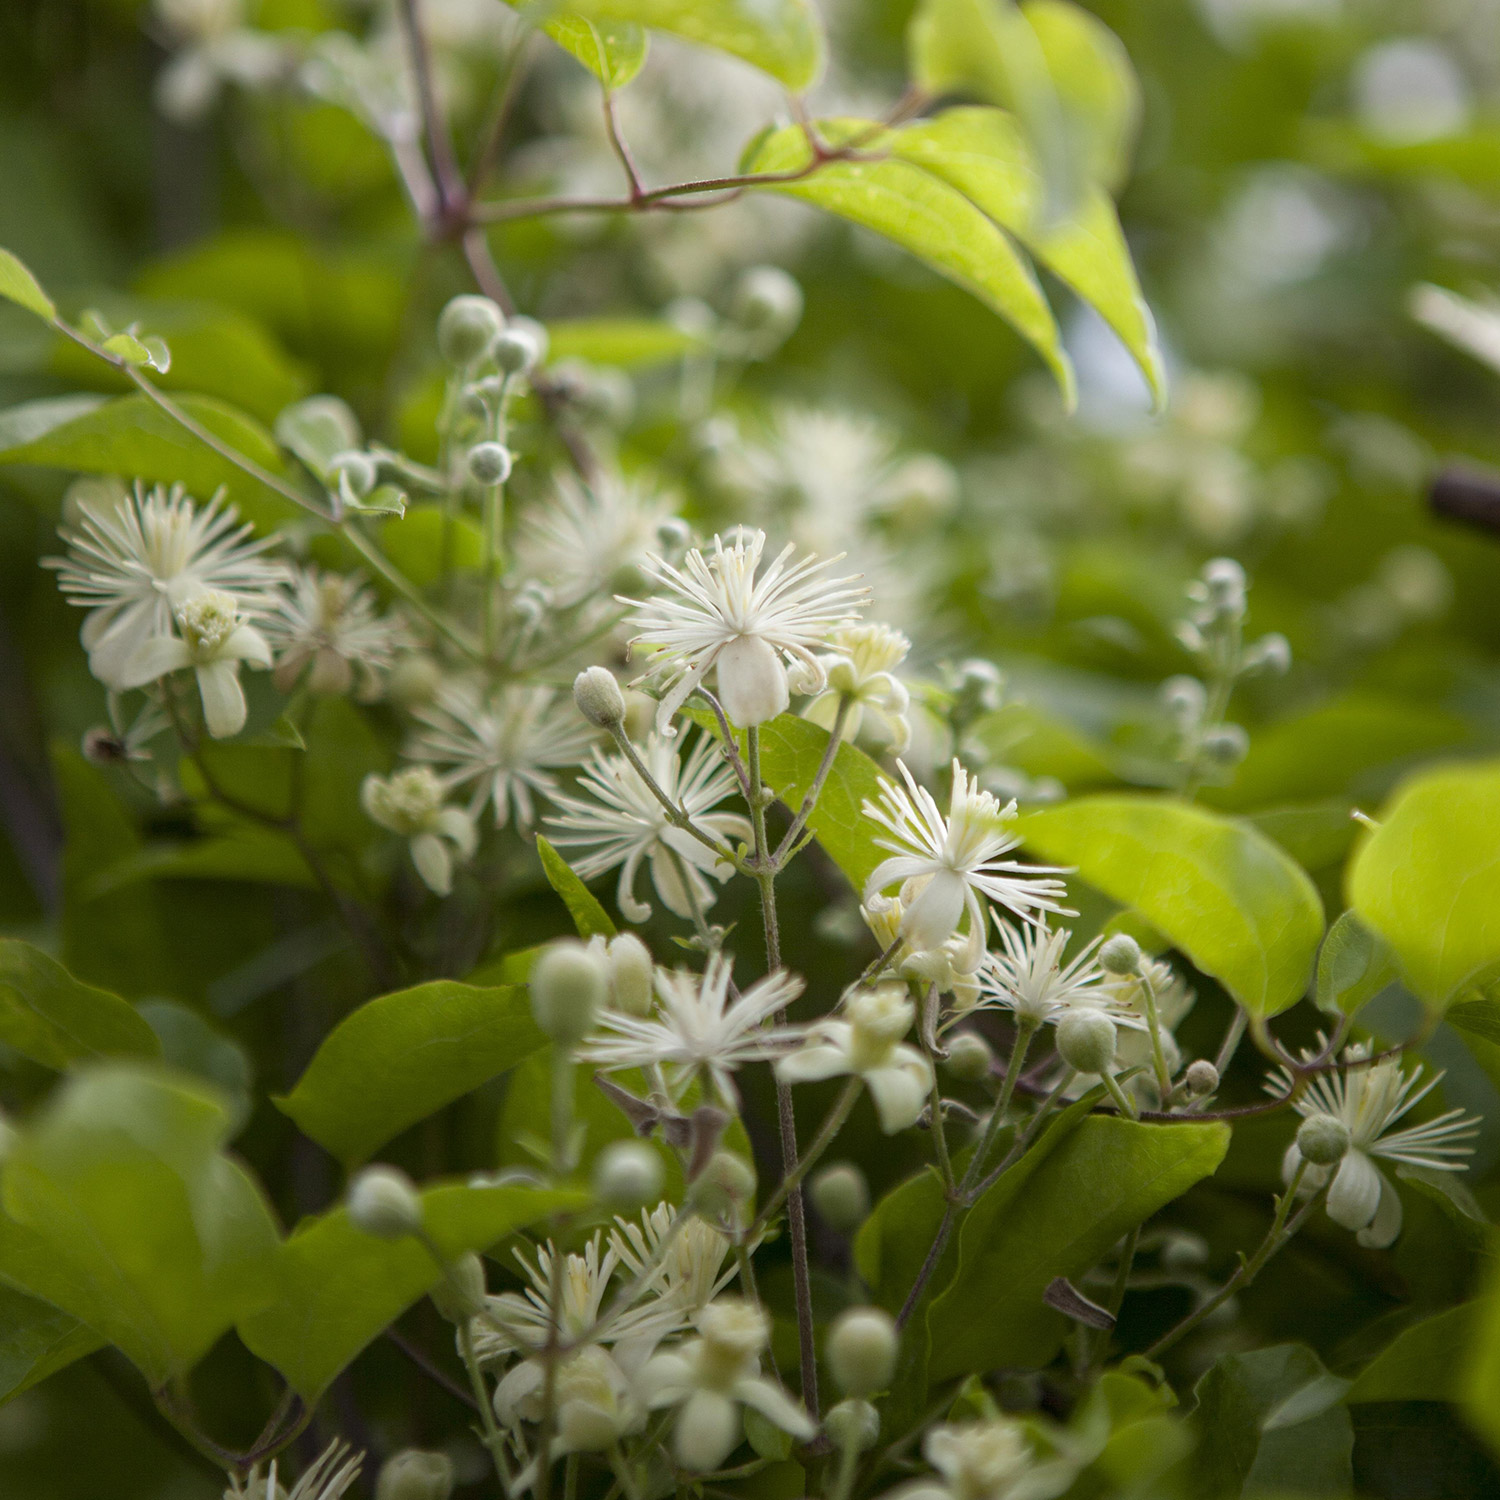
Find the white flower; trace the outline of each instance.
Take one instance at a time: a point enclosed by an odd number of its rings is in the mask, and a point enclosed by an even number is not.
[[[642,1427],[646,1411],[634,1393],[627,1375],[613,1354],[597,1345],[586,1345],[559,1359],[554,1376],[553,1407],[555,1429],[549,1451],[552,1458],[575,1452],[604,1452],[625,1435]],[[547,1373],[543,1360],[527,1358],[511,1370],[498,1382],[493,1399],[496,1414],[507,1426],[516,1427],[524,1422],[539,1423],[545,1414]],[[529,1468],[514,1486],[518,1491],[528,1488],[535,1471]]]
[[[660,1247],[669,1240],[656,1272],[642,1291],[648,1300],[621,1316],[612,1335],[623,1342],[645,1337],[655,1342],[691,1327],[699,1314],[738,1274],[735,1263],[724,1269],[731,1242],[702,1216],[693,1215],[673,1228],[678,1213],[666,1202],[651,1211],[642,1211],[639,1224],[618,1217],[609,1242],[622,1267],[622,1274],[637,1278],[661,1252]]]
[[[763,1024],[801,994],[804,981],[782,970],[768,975],[730,1002],[731,969],[722,952],[711,955],[704,975],[657,970],[658,1014],[641,1018],[613,1011],[602,1014],[599,1029],[579,1050],[578,1059],[596,1064],[605,1072],[667,1064],[675,1070],[675,1095],[699,1070],[707,1073],[723,1099],[733,1107],[737,1102],[730,1073],[742,1063],[764,1059],[785,1048],[791,1039],[786,1033],[763,1030]]]
[[[491,802],[496,826],[505,826],[513,813],[519,828],[528,830],[535,818],[534,795],[552,795],[557,785],[553,769],[577,764],[584,758],[594,732],[577,711],[570,698],[547,687],[505,686],[484,697],[467,685],[449,685],[440,689],[434,702],[413,711],[422,726],[405,750],[409,758],[445,767],[445,782],[452,787],[472,787],[467,812],[474,818]]]
[[[167,492],[158,487],[146,494],[138,487],[120,502],[81,506],[77,527],[59,529],[69,551],[64,559],[45,559],[45,565],[56,569],[60,588],[72,603],[91,610],[80,633],[93,675],[112,688],[123,689],[125,666],[148,639],[172,635],[175,610],[195,594],[216,589],[232,594],[240,611],[254,617],[272,607],[282,570],[262,556],[270,542],[252,540],[253,527],[239,523],[236,511],[213,500],[199,510],[178,486]]]
[[[908,690],[893,673],[910,651],[910,642],[904,634],[886,625],[871,623],[839,627],[828,637],[832,652],[820,660],[826,674],[827,689],[804,710],[804,717],[831,731],[842,699],[849,699],[842,732],[844,739],[856,740],[867,713],[880,726],[892,752],[900,754],[907,748],[912,734],[907,716],[910,703]]]
[[[278,1482],[278,1462],[273,1459],[267,1472],[257,1463],[243,1479],[231,1475],[229,1488],[224,1491],[224,1500],[340,1500],[359,1475],[363,1458],[362,1454],[350,1457],[348,1446],[335,1439],[303,1474],[289,1492]]]
[[[514,1255],[530,1285],[522,1292],[505,1292],[486,1297],[486,1316],[473,1319],[471,1327],[476,1355],[484,1362],[501,1361],[516,1353],[535,1353],[548,1344],[552,1325],[550,1306],[552,1267],[558,1251],[551,1241],[536,1249],[530,1261],[519,1249]],[[563,1342],[577,1342],[598,1321],[604,1297],[621,1259],[614,1247],[604,1249],[601,1232],[594,1233],[581,1254],[567,1253],[562,1264],[557,1337]]]
[[[280,594],[262,627],[277,653],[274,681],[279,691],[290,693],[306,669],[309,689],[319,695],[341,695],[349,692],[358,673],[360,698],[371,699],[378,693],[381,676],[391,668],[397,649],[406,643],[406,630],[397,618],[379,616],[375,598],[359,579],[310,567],[295,568],[288,591]]]
[[[710,909],[717,894],[708,877],[724,882],[734,869],[686,831],[669,824],[663,806],[625,756],[596,749],[592,763],[583,772],[578,787],[588,798],[552,793],[552,799],[563,812],[549,820],[556,846],[592,850],[574,863],[575,871],[586,881],[619,865],[618,906],[628,920],[642,923],[652,914],[650,905],[637,899],[634,889],[641,862],[648,862],[654,890],[671,911],[686,919]],[[700,828],[728,843],[751,840],[750,824],[741,814],[712,811],[735,787],[735,777],[711,738],[703,737],[684,755],[675,744],[652,733],[645,742],[643,760],[658,785]]]
[[[1378,1160],[1441,1171],[1463,1171],[1473,1148],[1465,1143],[1478,1134],[1479,1122],[1456,1108],[1421,1123],[1395,1130],[1391,1129],[1434,1089],[1444,1075],[1438,1072],[1420,1087],[1422,1067],[1405,1074],[1397,1056],[1369,1065],[1369,1047],[1359,1044],[1344,1049],[1344,1071],[1316,1075],[1292,1106],[1304,1118],[1325,1114],[1339,1120],[1349,1131],[1350,1147],[1335,1168],[1309,1165],[1303,1177],[1304,1190],[1313,1190],[1332,1180],[1325,1205],[1330,1219],[1356,1232],[1359,1243],[1372,1249],[1389,1247],[1400,1233],[1403,1215],[1399,1194],[1377,1165]],[[1289,1182],[1302,1158],[1295,1140],[1283,1160],[1283,1175]],[[1266,1083],[1271,1093],[1284,1094],[1292,1088],[1292,1076],[1284,1069]]]
[[[879,846],[894,852],[870,874],[862,897],[866,905],[875,908],[885,887],[901,881],[903,909],[900,932],[916,950],[936,950],[958,927],[966,910],[973,970],[985,943],[986,925],[980,895],[1030,920],[1034,912],[1062,912],[1063,882],[1043,877],[1059,872],[999,858],[1020,843],[1005,827],[1015,815],[1015,802],[1003,807],[991,794],[980,789],[955,758],[952,764],[952,790],[948,815],[944,817],[931,794],[918,786],[903,761],[897,763],[906,786],[881,781],[881,807],[866,799],[862,810],[894,837],[875,840]]]
[[[1045,919],[1019,930],[1012,924],[996,919],[1002,950],[986,954],[979,970],[980,1006],[1012,1010],[1018,1021],[1033,1027],[1053,1023],[1073,1008],[1101,1009],[1122,1025],[1143,1025],[1141,1014],[1117,996],[1095,958],[1100,939],[1089,942],[1066,963],[1063,956],[1073,934],[1067,929],[1050,929]]]
[[[902,977],[919,979],[925,985],[936,985],[939,995],[952,995],[953,1014],[945,1024],[950,1024],[975,1006],[981,995],[979,973],[987,955],[981,951],[976,965],[971,943],[965,935],[953,934],[937,949],[914,952],[899,952],[893,956]],[[882,950],[889,946],[899,930],[902,911],[900,899],[892,899],[894,920],[889,923],[890,936],[885,940]]]
[[[638,1381],[649,1408],[678,1407],[673,1433],[673,1452],[680,1466],[701,1473],[719,1468],[741,1440],[743,1429],[742,1406],[749,1406],[793,1437],[809,1440],[817,1430],[807,1415],[780,1387],[760,1374],[760,1356],[770,1337],[765,1312],[738,1299],[724,1298],[703,1309],[697,1320],[700,1335],[675,1350],[659,1353],[646,1363]]]
[[[477,843],[472,819],[461,810],[444,806],[445,787],[427,766],[404,768],[387,778],[372,774],[366,777],[361,788],[361,803],[367,815],[376,823],[408,839],[412,860],[425,884],[440,897],[451,891],[453,856],[463,862],[472,856]]]
[[[843,1075],[859,1076],[871,1094],[884,1131],[889,1135],[914,1125],[925,1105],[933,1082],[930,1064],[917,1050],[901,1042],[914,1022],[914,1007],[902,983],[889,983],[858,991],[845,998],[841,1018],[822,1020],[809,1027],[803,1047],[776,1062],[776,1074],[787,1083],[820,1080]]]
[[[866,599],[866,590],[852,579],[819,577],[836,559],[820,562],[809,556],[789,565],[794,549],[790,544],[756,577],[767,537],[758,530],[726,546],[718,535],[707,559],[697,547],[689,551],[680,570],[658,558],[648,561],[646,572],[669,594],[644,602],[621,598],[636,611],[630,622],[638,632],[631,643],[655,648],[646,677],[664,676],[673,680],[658,709],[657,728],[670,735],[672,717],[710,671],[716,671],[719,695],[729,720],[742,727],[763,723],[786,710],[790,698],[785,661],[799,662],[816,690],[824,685],[823,669],[814,653],[834,627],[847,622]]]
[[[1001,1416],[974,1423],[940,1425],[930,1429],[923,1440],[923,1454],[945,1480],[941,1488],[922,1482],[909,1487],[925,1495],[945,1494],[949,1500],[1050,1500],[1067,1489],[1076,1477],[1076,1466],[1062,1458],[1039,1464],[1024,1429],[1011,1418]]]
[[[143,641],[127,659],[121,673],[121,687],[138,687],[190,666],[195,672],[207,729],[215,739],[238,734],[247,720],[247,704],[238,678],[241,662],[257,668],[271,667],[271,650],[263,634],[240,617],[234,596],[221,590],[204,590],[184,600],[176,609],[175,617],[181,636],[155,636]]]

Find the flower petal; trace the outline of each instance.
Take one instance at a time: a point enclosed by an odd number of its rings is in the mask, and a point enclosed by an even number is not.
[[[438,896],[447,896],[451,890],[452,880],[452,860],[447,845],[434,833],[422,833],[410,840],[410,851],[413,862],[424,883]]]
[[[781,1429],[802,1440],[808,1440],[815,1434],[816,1427],[804,1409],[776,1384],[762,1376],[743,1377],[735,1383],[733,1394],[743,1404],[752,1408]]]
[[[739,1409],[729,1398],[718,1392],[697,1390],[682,1404],[675,1425],[673,1439],[674,1452],[681,1466],[699,1473],[718,1469],[738,1444],[742,1434],[742,1421]]]
[[[1327,1210],[1330,1218],[1343,1227],[1360,1231],[1370,1224],[1380,1205],[1383,1183],[1381,1172],[1363,1151],[1351,1147],[1341,1162],[1327,1197]]]
[[[915,1124],[927,1102],[931,1084],[925,1061],[918,1059],[916,1065],[908,1064],[871,1069],[863,1075],[885,1133],[894,1134]]]
[[[191,654],[185,642],[175,637],[155,636],[148,638],[132,649],[128,657],[119,665],[113,685],[123,689],[139,687],[192,664]],[[95,667],[95,674],[99,675],[101,668]]]
[[[236,734],[244,727],[247,717],[247,705],[238,677],[238,662],[234,660],[218,660],[198,665],[196,673],[207,728],[213,738],[225,738]]]

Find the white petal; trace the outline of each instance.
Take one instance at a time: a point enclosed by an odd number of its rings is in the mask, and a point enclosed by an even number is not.
[[[1363,1151],[1350,1149],[1340,1164],[1327,1197],[1327,1210],[1330,1218],[1344,1227],[1353,1230],[1364,1229],[1373,1220],[1380,1203],[1383,1181],[1380,1171]]]
[[[747,727],[766,722],[786,711],[789,705],[789,690],[786,668],[774,649],[759,635],[738,636],[723,647],[717,662],[717,681],[720,699],[728,719],[736,726]]]
[[[692,1372],[687,1360],[681,1355],[669,1352],[653,1356],[643,1366],[637,1378],[637,1388],[642,1398],[651,1408],[671,1404],[683,1398],[692,1388]]]
[[[219,660],[198,665],[196,673],[207,728],[213,738],[224,738],[236,734],[244,727],[247,716],[247,706],[238,676],[238,663],[232,660]]]
[[[1388,1248],[1399,1235],[1403,1221],[1403,1206],[1397,1189],[1381,1173],[1381,1194],[1378,1208],[1368,1227],[1358,1231],[1357,1240],[1361,1245],[1371,1248]]]
[[[954,871],[943,869],[932,875],[903,915],[900,932],[917,949],[931,949],[940,946],[955,930],[963,912],[968,888],[965,881]]]
[[[775,1066],[776,1075],[787,1083],[819,1081],[851,1072],[851,1063],[847,1051],[830,1044],[813,1044],[802,1048],[779,1060]]]
[[[899,1066],[871,1069],[863,1077],[875,1104],[884,1133],[891,1134],[907,1129],[916,1123],[927,1101],[931,1085],[924,1062],[917,1067]]]
[[[433,830],[451,841],[461,858],[466,860],[472,856],[477,843],[477,834],[472,820],[460,808],[441,808],[433,819]]]
[[[435,833],[423,833],[413,838],[410,843],[410,851],[413,862],[424,883],[437,895],[445,896],[450,893],[452,881],[452,860],[447,846]]]
[[[803,1408],[771,1381],[762,1377],[747,1377],[736,1382],[733,1393],[738,1400],[754,1409],[774,1424],[795,1437],[806,1440],[814,1435],[816,1428]]]
[[[138,687],[192,664],[191,652],[183,641],[174,637],[154,635],[134,647],[120,665],[112,682],[109,678],[101,679],[121,688]],[[91,669],[100,676],[100,669],[94,666],[97,656],[91,659]]]
[[[241,625],[233,630],[220,649],[220,656],[241,659],[256,667],[267,668],[271,665],[272,657],[270,646],[259,630],[249,625]]]
[[[741,1440],[742,1424],[739,1408],[723,1394],[710,1391],[695,1391],[679,1410],[674,1431],[673,1445],[675,1454],[682,1467],[699,1473],[718,1469]]]

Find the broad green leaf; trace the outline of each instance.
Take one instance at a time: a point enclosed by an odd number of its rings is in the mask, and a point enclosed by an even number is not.
[[[0,247],[0,296],[34,313],[39,317],[50,322],[56,318],[56,308],[33,274],[13,252]]]
[[[421,587],[431,586],[443,576],[444,517],[442,506],[426,504],[410,507],[402,518],[390,520],[381,525],[378,534],[381,549],[409,580]],[[479,526],[467,517],[454,517],[451,534],[451,555],[454,569],[476,571],[483,561],[483,537]]]
[[[1202,971],[1213,976],[1253,1014],[1271,1017],[1295,1003],[1305,993],[1323,928],[1322,904],[1309,877],[1275,844],[1248,824],[1173,799],[1147,796],[1098,795],[1021,816],[1016,827],[1029,847],[1053,862],[1076,867],[1082,879],[1115,900],[1138,910]]]
[[[704,348],[702,339],[667,322],[642,318],[601,318],[562,321],[548,324],[550,360],[580,359],[596,365],[638,368],[671,361]]]
[[[0,465],[27,464],[171,484],[180,483],[202,501],[221,488],[257,522],[281,522],[292,512],[291,504],[207,445],[140,394],[103,403],[74,416],[52,403],[59,420],[54,426],[0,450]],[[187,414],[221,440],[275,475],[284,473],[281,457],[269,434],[250,417],[213,398],[189,395],[174,398]]]
[[[795,94],[808,88],[819,78],[824,62],[824,39],[818,12],[810,0],[567,0],[567,14],[600,21],[632,22],[734,55],[773,76]]]
[[[1480,1297],[1473,1305],[1474,1324],[1467,1356],[1459,1363],[1459,1375],[1465,1414],[1475,1429],[1483,1435],[1493,1450],[1500,1453],[1500,1267],[1492,1267]]]
[[[273,1268],[274,1300],[239,1324],[240,1337],[251,1351],[277,1368],[298,1394],[313,1402],[332,1379],[410,1305],[437,1285],[441,1274],[426,1249],[414,1240],[382,1241],[354,1227],[342,1207],[303,1222],[281,1245]],[[547,1190],[521,1185],[492,1187],[442,1183],[422,1192],[425,1229],[443,1254],[452,1259],[467,1251],[482,1251],[548,1215],[587,1207],[587,1194],[568,1190]]]
[[[1195,1389],[1200,1439],[1194,1473],[1194,1494],[1222,1496],[1286,1494],[1345,1495],[1352,1491],[1351,1455],[1354,1437],[1348,1411],[1339,1403],[1349,1384],[1329,1374],[1314,1352],[1304,1346],[1287,1344],[1224,1356],[1200,1379]]]
[[[526,990],[518,986],[481,988],[452,981],[435,981],[371,1000],[343,1020],[324,1040],[291,1093],[274,1101],[304,1132],[352,1167],[412,1124],[509,1069],[543,1045],[545,1039],[532,1018]]]
[[[105,404],[107,398],[90,394],[75,394],[59,397],[37,399],[0,411],[0,452],[20,446],[43,436],[54,428],[90,413]]]
[[[1441,1009],[1500,960],[1500,762],[1488,761],[1443,767],[1417,775],[1401,784],[1374,832],[1362,840],[1348,869],[1346,886],[1350,906],[1396,953],[1409,986],[1431,1007]]]
[[[341,453],[362,447],[362,436],[357,416],[342,398],[328,395],[317,395],[280,410],[275,420],[274,431],[277,441],[298,458],[318,477],[326,481],[329,477],[332,460]]]
[[[602,906],[545,837],[537,834],[536,846],[547,880],[566,906],[580,937],[586,939],[596,936],[614,937],[616,927]]]
[[[1049,216],[1041,170],[1015,118],[997,108],[956,108],[892,132],[879,143],[958,189],[1000,226],[1018,238],[1044,264],[1094,308],[1116,332],[1146,377],[1158,406],[1166,401],[1166,375],[1152,316],[1143,298],[1112,200],[1100,187],[1086,186],[1063,216]]]
[[[270,1295],[269,1273],[277,1242],[276,1228],[259,1190],[243,1168],[219,1151],[229,1123],[224,1106],[206,1089],[163,1071],[113,1064],[73,1075],[18,1140],[6,1163],[2,1186],[6,1218],[0,1220],[0,1276],[62,1309],[123,1350],[155,1385],[189,1369],[236,1319],[263,1305]]]
[[[0,1041],[49,1068],[62,1069],[73,1063],[114,1055],[157,1055],[161,1049],[148,1023],[125,1001],[114,995],[75,980],[60,963],[28,944],[16,939],[0,939]]]
[[[1480,1303],[1469,1302],[1417,1322],[1403,1330],[1359,1374],[1345,1398],[1350,1404],[1407,1400],[1458,1401],[1462,1392],[1461,1375],[1478,1330]]]
[[[34,1297],[0,1284],[0,1405],[101,1346],[101,1338],[70,1315]]]
[[[608,90],[618,90],[630,82],[644,65],[648,49],[648,36],[642,27],[629,21],[593,21],[581,16],[564,14],[545,21],[542,28],[551,38],[598,78]]]
[[[1315,1000],[1320,1009],[1352,1016],[1398,976],[1394,958],[1385,942],[1364,926],[1353,912],[1345,912],[1330,927],[1319,952],[1316,974]]]
[[[141,1002],[139,1012],[158,1038],[164,1062],[182,1072],[202,1079],[220,1092],[229,1116],[228,1137],[233,1138],[248,1120],[253,1104],[254,1067],[247,1052],[236,1040],[213,1026],[191,1007],[175,1001],[158,999]]]
[[[1012,324],[1036,349],[1051,368],[1069,407],[1075,396],[1074,374],[1050,307],[1029,265],[998,225],[954,187],[908,161],[886,156],[882,159],[834,161],[805,176],[766,184],[764,189],[796,197],[888,238],[973,294]],[[743,169],[750,173],[797,173],[813,160],[802,128],[789,125],[754,143]],[[875,140],[882,132],[867,121],[821,120],[816,127],[833,143],[847,142],[871,131]]]
[[[1067,1320],[1043,1302],[1044,1289],[1058,1276],[1076,1278],[1095,1265],[1121,1236],[1216,1170],[1228,1147],[1230,1131],[1223,1123],[1148,1125],[1107,1116],[1088,1116],[1033,1167],[1026,1156],[998,1180],[970,1211],[959,1233],[958,1268],[952,1282],[930,1307],[931,1375],[935,1381],[998,1366],[1040,1367],[1051,1359],[1065,1334]]]

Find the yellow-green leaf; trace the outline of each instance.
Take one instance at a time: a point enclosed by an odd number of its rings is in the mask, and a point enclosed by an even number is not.
[[[629,21],[593,20],[581,16],[565,14],[543,22],[542,29],[611,90],[622,88],[634,78],[644,64],[648,49],[648,36],[642,27]]]
[[[587,939],[594,936],[613,937],[617,930],[600,903],[547,839],[539,834],[536,839],[536,846],[548,882],[566,905],[580,937]]]
[[[23,307],[50,322],[56,318],[56,308],[33,274],[13,252],[0,248],[0,296]]]

